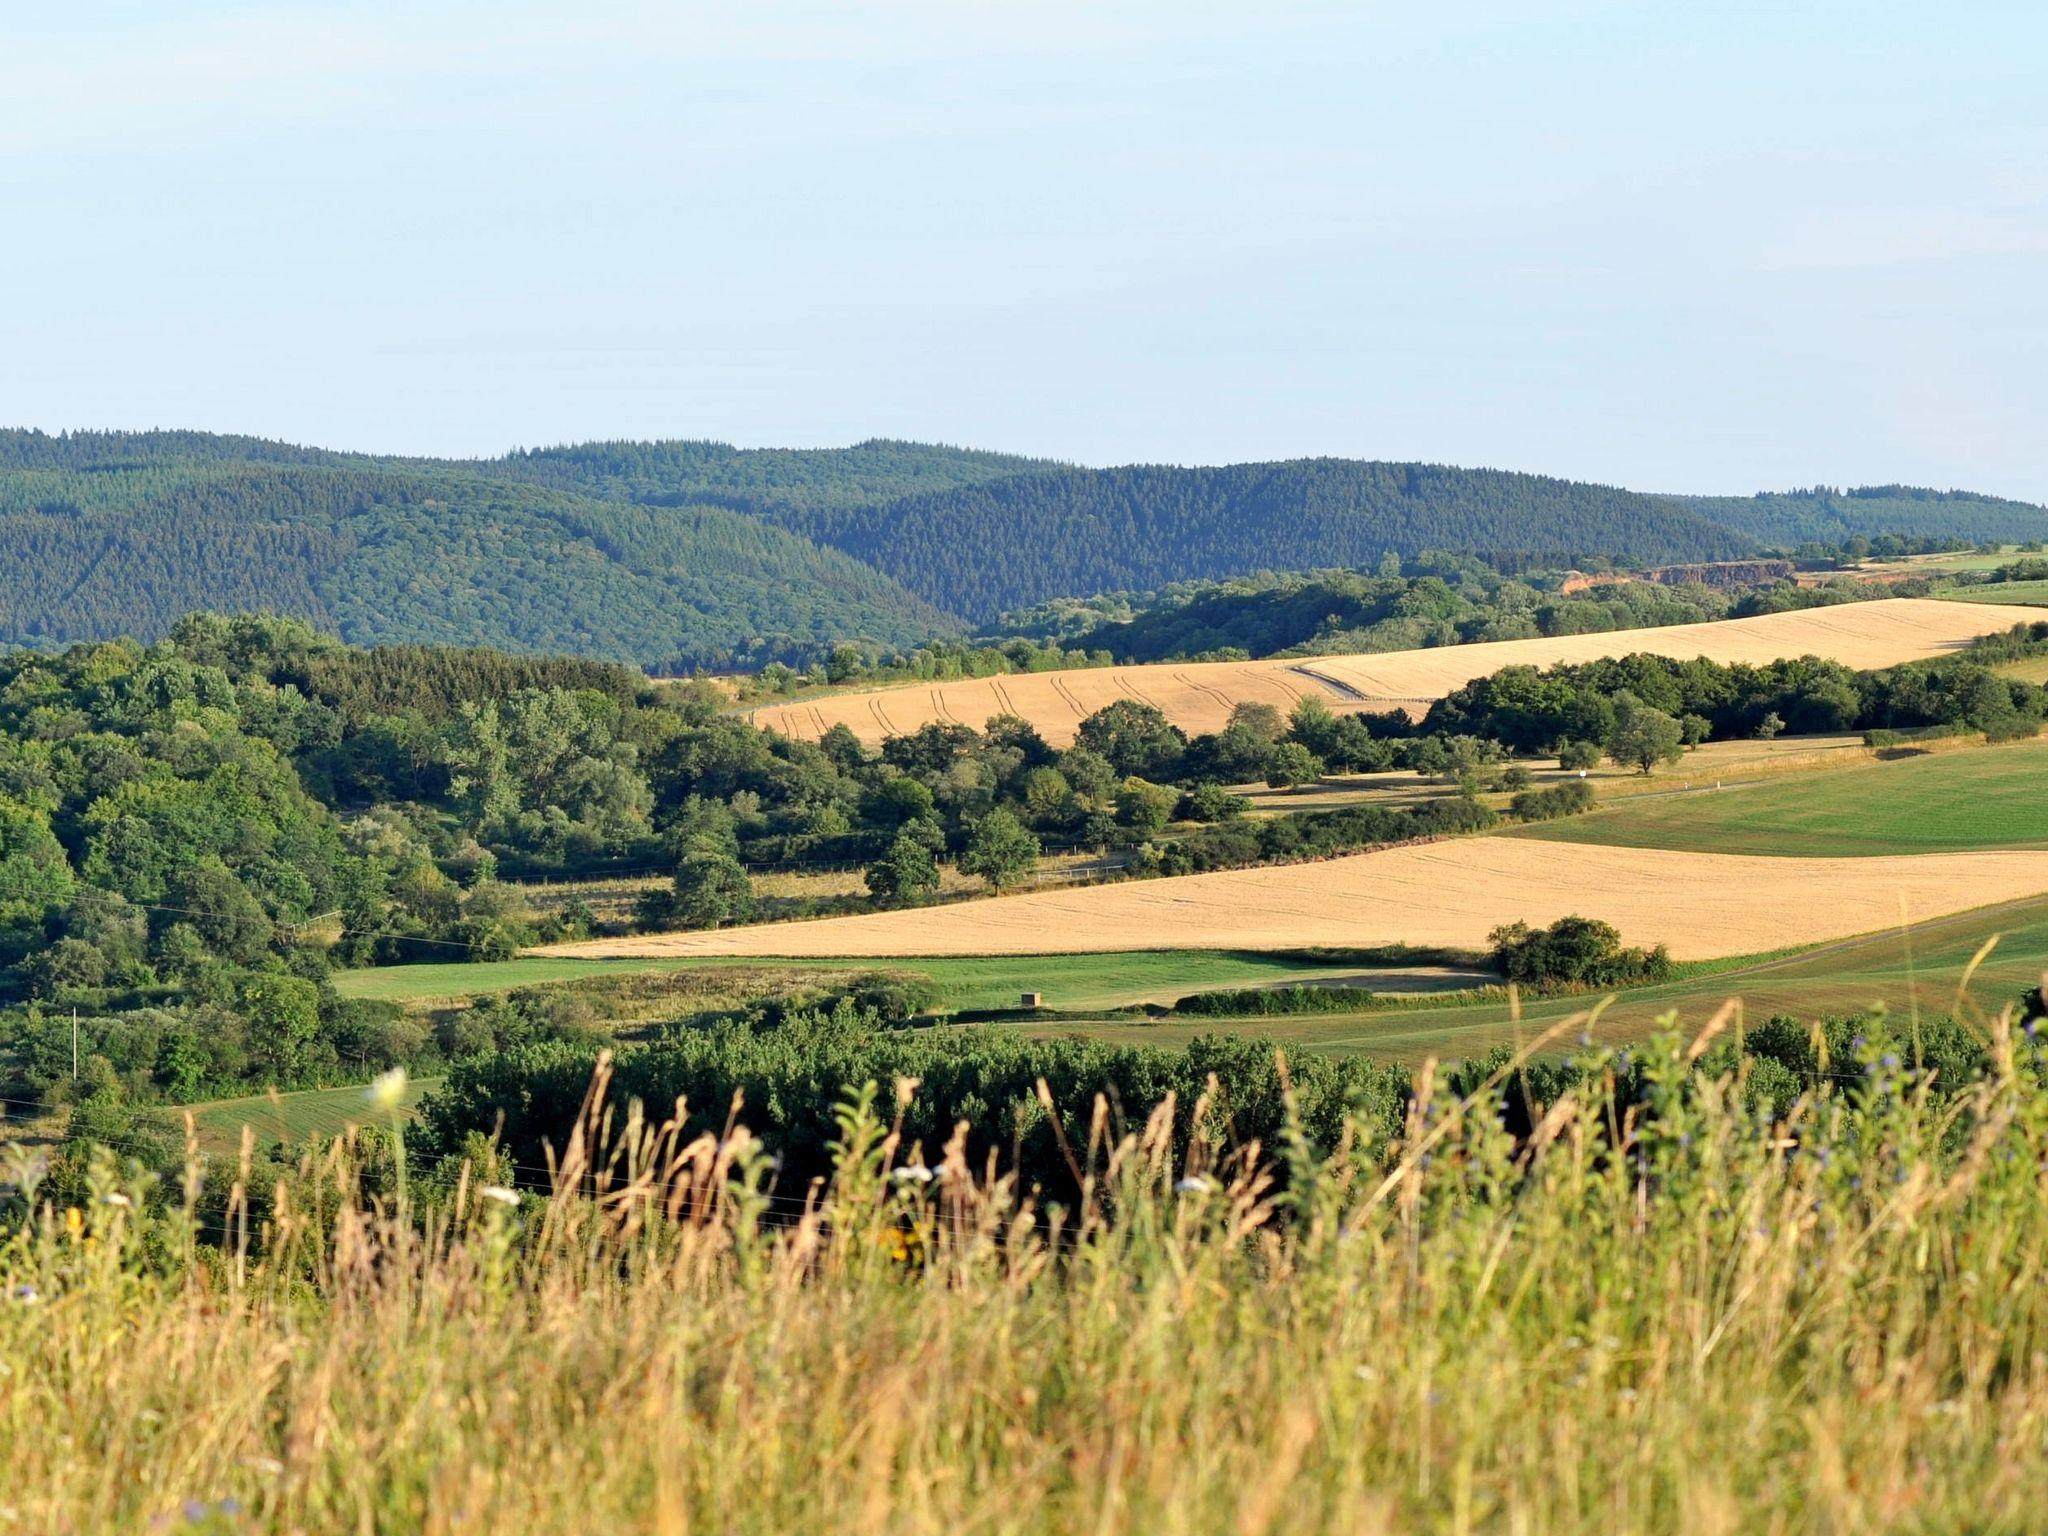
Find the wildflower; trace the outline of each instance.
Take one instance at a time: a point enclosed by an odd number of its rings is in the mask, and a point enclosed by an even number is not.
[[[1201,1175],[1191,1175],[1178,1181],[1174,1187],[1176,1193],[1186,1195],[1201,1195],[1210,1192],[1213,1187],[1211,1181]]]
[[[902,1184],[916,1183],[923,1184],[932,1182],[936,1175],[932,1169],[922,1164],[910,1164],[895,1169],[892,1174],[892,1178]]]
[[[79,1241],[83,1234],[83,1213],[76,1207],[67,1207],[64,1216],[64,1225],[67,1236],[74,1242]]]
[[[210,1512],[210,1507],[202,1501],[196,1500],[187,1500],[182,1507],[182,1511],[187,1521],[195,1524],[205,1519]]]
[[[393,1114],[401,1107],[407,1084],[407,1075],[403,1067],[395,1067],[377,1076],[365,1090],[365,1099],[377,1110],[386,1114]]]
[[[520,1201],[520,1194],[512,1188],[496,1185],[480,1185],[477,1192],[481,1198],[506,1206],[517,1206]]]
[[[23,1283],[16,1286],[12,1293],[12,1298],[16,1303],[24,1305],[33,1305],[41,1299],[39,1293],[33,1285]]]
[[[102,1197],[103,1203],[116,1208],[127,1209],[132,1207],[132,1200],[126,1195],[119,1192],[111,1192]]]

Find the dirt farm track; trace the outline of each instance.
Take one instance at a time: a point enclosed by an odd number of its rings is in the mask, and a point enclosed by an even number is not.
[[[1665,943],[1681,961],[1756,953],[1839,939],[2048,892],[2048,860],[2035,850],[1861,858],[1757,857],[1475,837],[1382,850],[1320,862],[1036,892],[932,908],[700,932],[661,934],[553,946],[535,953],[596,958],[679,955],[877,957],[1106,952],[1147,949],[1275,949],[1403,943],[1480,948],[1494,926],[1519,919],[1542,925],[1572,913],[1611,921],[1631,944]]]
[[[1190,734],[1218,730],[1240,701],[1267,702],[1287,712],[1303,697],[1319,697],[1335,712],[1423,712],[1437,699],[1472,680],[1511,665],[1549,666],[1639,653],[1757,663],[1811,654],[1865,670],[1952,652],[1980,636],[2044,617],[2038,608],[1911,599],[1887,599],[1704,624],[1372,654],[1242,662],[1180,663],[1070,670],[892,687],[764,707],[753,714],[756,724],[813,741],[839,723],[870,744],[936,721],[981,726],[991,717],[1007,713],[1028,719],[1056,747],[1070,744],[1081,719],[1121,698],[1151,703]]]

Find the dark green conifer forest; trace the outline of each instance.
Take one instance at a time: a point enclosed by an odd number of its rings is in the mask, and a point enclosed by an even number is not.
[[[346,453],[202,432],[0,433],[0,644],[52,645],[122,636],[153,640],[194,609],[262,610],[305,620],[352,643],[462,645],[589,656],[662,672],[809,664],[848,644],[876,656],[955,639],[1030,604],[1291,570],[1380,568],[1448,549],[1499,574],[1714,560],[1880,532],[1945,538],[2035,540],[2048,533],[2048,512],[2021,503],[1896,486],[1736,498],[1680,498],[1495,470],[1329,459],[1205,468],[1142,466],[1095,470],[995,453],[883,440],[832,450],[743,450],[712,442],[602,443],[518,451],[490,460],[435,460]],[[1222,624],[1208,643],[1260,645]],[[1405,615],[1352,612],[1353,628]]]

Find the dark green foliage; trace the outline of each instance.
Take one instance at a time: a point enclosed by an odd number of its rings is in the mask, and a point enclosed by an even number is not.
[[[1000,890],[1015,884],[1031,872],[1040,853],[1040,842],[1007,809],[997,808],[980,817],[970,828],[960,864],[963,873],[980,876],[994,889]]]
[[[1252,803],[1248,798],[1234,794],[1217,784],[1201,784],[1183,794],[1176,806],[1175,814],[1178,819],[1204,823],[1228,822],[1240,819],[1251,809]]]
[[[908,834],[898,834],[881,858],[869,864],[864,873],[865,884],[878,903],[895,906],[914,905],[938,889],[940,874],[932,850],[923,842]]]
[[[1515,794],[1510,801],[1509,812],[1515,820],[1523,822],[1539,822],[1580,814],[1592,809],[1596,796],[1591,783],[1574,779],[1539,790],[1525,790]]]
[[[847,551],[950,610],[984,622],[1009,609],[1062,595],[1151,589],[1176,580],[1231,577],[1263,570],[1372,565],[1388,550],[1412,557],[1438,547],[1470,551],[1515,569],[1601,560],[1675,561],[1732,558],[1753,552],[1752,542],[1662,498],[1542,477],[1421,465],[1320,459],[1212,468],[1135,467],[1033,473],[845,513],[781,513],[784,524]]]
[[[1662,945],[1652,950],[1623,947],[1618,930],[1608,923],[1569,915],[1547,927],[1534,929],[1521,921],[1498,928],[1490,936],[1495,964],[1509,981],[1538,986],[1603,987],[1634,985],[1668,978],[1673,973],[1669,956]]]
[[[605,658],[663,670],[846,658],[859,676],[886,667],[934,677],[1042,663],[954,647],[963,617],[984,623],[1021,604],[1291,569],[1371,567],[1374,579],[1326,570],[1252,592],[1196,597],[1085,648],[1149,655],[1342,643],[1372,648],[1698,617],[1700,595],[1641,589],[1555,601],[1499,588],[1474,555],[1509,570],[1716,559],[1859,528],[1967,528],[1973,537],[2040,537],[2039,508],[1900,488],[1736,500],[1674,498],[1496,471],[1326,459],[1197,469],[1140,466],[1099,471],[927,445],[876,441],[838,450],[745,450],[704,442],[594,443],[463,462],[375,457],[200,433],[0,433],[0,640],[47,645],[130,633],[152,639],[193,609],[271,610],[364,643],[477,645]],[[1403,560],[1419,567],[1422,581],[1399,580]]]
[[[0,589],[0,642],[47,643],[129,634],[154,639],[195,608],[264,610],[301,617],[352,641],[470,645],[577,653],[661,668],[806,657],[828,643],[856,638],[902,647],[957,626],[875,570],[748,515],[709,505],[657,507],[602,500],[491,475],[489,467],[315,454],[181,434],[0,435],[0,557],[11,578]]]
[[[1825,487],[1744,497],[1673,497],[1667,498],[1764,545],[1789,548],[1804,543],[1841,544],[1855,536],[1891,534],[1979,541],[2023,541],[2043,538],[2045,516],[2040,506],[1965,492],[1887,485],[1844,489]],[[1918,552],[1872,542],[1871,554]]]
[[[1561,742],[1617,742],[1626,702],[1672,716],[1698,716],[1713,739],[1730,739],[1958,724],[1977,730],[2018,732],[2048,716],[2048,695],[2039,686],[1999,676],[1989,668],[2020,656],[2048,653],[2048,623],[2025,624],[1951,657],[1862,674],[1834,662],[1808,657],[1754,665],[1675,659],[1643,654],[1550,668],[1510,667],[1466,685],[1434,704],[1423,725],[1428,732],[1479,735],[1523,752],[1542,752]]]
[[[1077,745],[1101,756],[1116,774],[1159,782],[1174,778],[1187,737],[1154,706],[1131,700],[1118,700],[1084,719],[1077,729]]]
[[[1659,766],[1678,761],[1682,755],[1686,733],[1679,720],[1665,712],[1624,695],[1617,702],[1617,715],[1613,733],[1609,739],[1610,751],[1618,763],[1635,768],[1647,775]],[[1699,721],[1701,728],[1708,724],[1698,716],[1689,714],[1688,719]],[[1703,738],[1706,733],[1702,728],[1699,735]]]
[[[745,870],[735,858],[723,853],[702,849],[688,853],[679,864],[674,880],[674,895],[670,916],[684,928],[713,928],[747,921],[752,916],[754,905],[751,883]]]
[[[1238,820],[1210,826],[1168,844],[1157,864],[1161,873],[1184,874],[1283,860],[1329,857],[1415,839],[1483,831],[1497,824],[1499,818],[1484,804],[1460,795],[1449,795],[1407,810],[1365,805],[1257,821]]]
[[[1299,742],[1289,741],[1276,745],[1265,760],[1264,779],[1270,788],[1289,789],[1316,783],[1326,770],[1322,760]]]
[[[1381,1001],[1372,993],[1345,986],[1294,985],[1204,992],[1180,998],[1172,1007],[1175,1015],[1240,1018],[1368,1011]]]
[[[481,467],[494,474],[600,498],[660,505],[710,505],[763,514],[820,515],[833,509],[883,505],[905,497],[1060,467],[1045,460],[876,438],[841,450],[740,449],[711,441],[600,442],[514,453]]]
[[[1072,1175],[1036,1088],[1045,1082],[1069,1146],[1087,1148],[1095,1096],[1105,1096],[1117,1121],[1136,1125],[1171,1093],[1177,1100],[1176,1132],[1185,1144],[1195,1104],[1214,1077],[1218,1092],[1210,1131],[1231,1145],[1253,1138],[1275,1145],[1284,1120],[1283,1084],[1270,1049],[1257,1040],[1204,1038],[1180,1052],[1114,1046],[1074,1039],[1038,1040],[989,1029],[887,1030],[849,1003],[827,1015],[799,1014],[770,1029],[741,1024],[683,1033],[669,1042],[620,1054],[611,1091],[619,1103],[634,1097],[663,1114],[680,1100],[688,1105],[689,1131],[721,1132],[736,1093],[744,1100],[744,1122],[782,1159],[779,1186],[797,1191],[826,1168],[835,1110],[850,1089],[915,1077],[920,1085],[903,1124],[904,1143],[934,1162],[959,1121],[972,1127],[968,1158],[976,1167],[992,1151],[1031,1184],[1070,1193]],[[517,1162],[545,1166],[545,1146],[562,1147],[590,1082],[594,1048],[543,1045],[459,1066],[423,1107],[426,1136],[436,1148],[455,1151],[472,1130],[489,1135],[503,1114],[502,1144]],[[1289,1063],[1288,1075],[1305,1129],[1319,1144],[1333,1144],[1347,1107],[1389,1132],[1401,1113],[1407,1073],[1361,1060],[1309,1056]]]

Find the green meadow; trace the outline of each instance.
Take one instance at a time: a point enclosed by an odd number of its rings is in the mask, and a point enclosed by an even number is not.
[[[242,1130],[246,1125],[258,1147],[280,1143],[297,1147],[310,1138],[325,1140],[344,1134],[351,1127],[378,1123],[381,1117],[371,1108],[362,1085],[233,1098],[190,1105],[200,1143],[207,1151],[231,1151],[239,1145]],[[408,1080],[400,1106],[407,1115],[440,1080],[435,1076]]]
[[[1548,840],[1715,853],[1827,857],[1929,853],[1995,848],[2048,847],[2048,739],[2019,744],[1947,751],[1722,789],[1639,796],[1576,818],[1538,824],[1509,834]]]
[[[697,970],[781,972],[812,971],[840,976],[861,971],[898,971],[929,977],[939,991],[938,1006],[948,1011],[1015,1008],[1025,990],[1040,992],[1045,1007],[1062,1010],[1112,1009],[1173,1000],[1190,992],[1338,978],[1392,992],[1465,984],[1458,974],[1409,968],[1369,969],[1341,960],[1322,961],[1298,954],[1235,951],[1137,951],[1105,954],[876,959],[738,959],[723,957],[642,958],[595,961],[536,956],[502,962],[427,964],[340,973],[335,982],[342,995],[427,1006],[531,986],[570,983],[596,977]]]
[[[1248,1033],[1290,1050],[1406,1060],[1469,1057],[1530,1036],[1567,1015],[1597,1010],[1586,1029],[1598,1040],[1615,1044],[1647,1037],[1661,1016],[1675,1011],[1696,1025],[1732,999],[1744,1020],[1758,1022],[1780,1015],[1812,1020],[1879,1006],[1904,1019],[1955,1013],[1980,1020],[1995,1014],[2048,974],[2048,898],[2037,898],[1776,957],[1694,970],[1680,980],[1618,992],[1611,1000],[1591,995],[1533,999],[1514,1011],[1500,1001],[1423,1003],[1370,1013],[1249,1019],[1123,1020],[1017,1026],[1049,1033],[1074,1033],[1131,1044],[1182,1045],[1198,1035]],[[1980,950],[1995,938],[1992,952],[1972,969]]]

